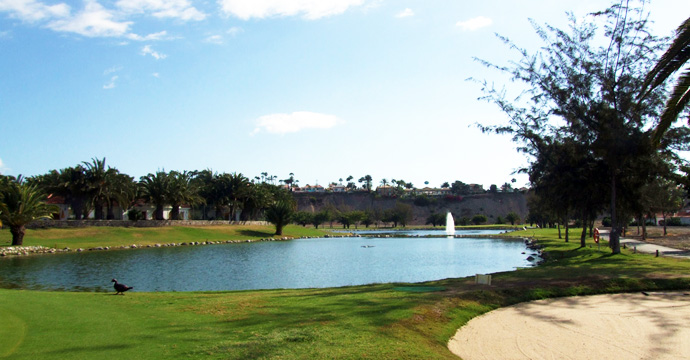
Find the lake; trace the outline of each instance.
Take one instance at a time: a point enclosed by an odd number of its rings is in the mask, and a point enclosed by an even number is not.
[[[534,252],[527,249],[523,241],[491,238],[415,237],[389,237],[385,238],[345,237],[215,245],[151,248],[132,250],[117,250],[1,258],[0,263],[0,287],[11,288],[80,291],[112,291],[112,278],[133,287],[135,291],[200,291],[335,287],[376,283],[405,282],[417,282],[469,276],[478,273],[488,273],[513,270],[518,267],[534,266],[534,262],[525,259]]]

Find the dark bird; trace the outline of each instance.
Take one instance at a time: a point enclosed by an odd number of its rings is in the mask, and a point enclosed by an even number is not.
[[[112,282],[114,282],[114,289],[117,291],[115,295],[120,294],[124,295],[124,292],[129,290],[133,288],[120,283],[118,283],[116,279],[112,279]]]

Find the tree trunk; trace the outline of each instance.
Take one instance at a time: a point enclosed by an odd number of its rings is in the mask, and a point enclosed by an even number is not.
[[[173,205],[172,208],[170,215],[171,220],[179,220],[179,216],[180,212],[179,209],[179,205]]]
[[[557,224],[558,234],[558,238],[561,239],[562,239],[561,230],[560,223]]]
[[[283,224],[279,222],[275,224],[276,228],[276,232],[275,235],[281,236],[283,233]]]
[[[641,238],[642,240],[646,240],[647,236],[646,221],[646,216],[643,215],[642,218],[642,231]]]
[[[83,202],[80,200],[75,200],[70,203],[76,220],[81,220],[83,215]]]
[[[612,250],[612,254],[620,254],[621,251],[620,246],[619,228],[618,223],[616,207],[616,179],[615,175],[611,175],[611,219],[612,225],[609,237],[609,245]]]
[[[154,214],[155,220],[164,220],[163,213],[163,207],[161,206],[157,206],[155,209]]]
[[[565,224],[565,228],[564,226],[565,234],[565,241],[566,243],[569,242],[569,223],[566,217]]]
[[[667,225],[666,214],[664,213],[662,213],[663,220],[664,224],[663,229],[663,235],[666,236],[667,234]]]
[[[103,220],[104,218],[103,205],[100,201],[96,201],[94,204],[95,209],[94,210],[94,218],[97,220]]]
[[[107,206],[107,213],[106,217],[108,220],[112,220],[115,218],[114,213],[114,208],[112,204]]]
[[[10,226],[10,231],[12,235],[12,242],[11,246],[22,246],[23,244],[23,239],[25,234],[25,230],[26,230],[24,225],[20,225],[22,226]]]
[[[580,241],[581,243],[580,245],[583,249],[586,245],[586,241],[587,229],[588,220],[587,222],[586,216],[583,215],[582,222],[582,231]]]

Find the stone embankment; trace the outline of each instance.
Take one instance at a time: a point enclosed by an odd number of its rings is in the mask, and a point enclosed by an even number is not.
[[[25,226],[30,229],[45,228],[72,228],[95,227],[138,227],[142,228],[153,227],[186,226],[192,227],[230,225],[268,225],[269,223],[265,221],[237,221],[215,220],[141,220],[137,221],[123,220],[36,220]]]
[[[172,243],[160,243],[144,245],[138,244],[115,246],[108,246],[88,248],[82,248],[72,249],[68,247],[61,249],[39,246],[15,246],[0,248],[0,257],[16,255],[23,256],[29,255],[62,253],[92,251],[119,250],[145,248],[158,248],[165,247],[188,246],[210,245],[223,244],[245,243],[265,241],[284,241],[298,239],[319,238],[306,236],[297,238],[289,237],[273,238],[269,238],[250,240],[237,240],[190,242]],[[333,235],[324,235],[325,238],[345,237],[350,235],[335,236]]]

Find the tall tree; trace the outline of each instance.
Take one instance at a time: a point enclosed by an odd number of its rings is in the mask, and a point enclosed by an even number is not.
[[[131,176],[121,173],[114,169],[109,169],[107,176],[107,188],[106,195],[107,213],[106,215],[107,219],[115,219],[114,210],[115,203],[119,206],[122,211],[127,211],[133,204],[138,193],[137,184]]]
[[[38,188],[38,185],[26,183],[20,178],[16,180],[5,178],[0,186],[0,223],[10,228],[10,232],[12,236],[12,246],[22,246],[26,230],[25,226],[34,220],[44,218],[50,218],[51,214],[59,210],[56,207],[45,204],[46,195]]]
[[[193,173],[185,171],[181,172],[175,171],[171,171],[168,175],[168,182],[166,198],[168,203],[171,207],[170,218],[172,220],[180,220],[180,206],[184,204],[193,205],[203,202],[204,200],[199,194],[199,189],[193,181]]]
[[[95,219],[100,220],[104,219],[104,206],[106,206],[108,198],[108,170],[106,167],[106,157],[102,158],[104,159],[92,158],[91,162],[83,162],[85,169],[86,180],[88,189],[89,200],[94,209],[94,215]]]
[[[373,178],[372,179],[371,175],[365,175],[365,176],[360,178],[358,181],[360,183],[364,183],[363,188],[367,190],[367,191],[371,191]]]
[[[621,230],[618,217],[621,205],[632,200],[622,198],[626,184],[625,177],[634,176],[646,180],[653,175],[634,165],[638,159],[650,156],[653,151],[649,133],[646,129],[658,116],[663,98],[661,92],[655,90],[639,100],[644,76],[656,60],[655,55],[662,41],[648,33],[646,16],[641,7],[632,6],[629,1],[622,0],[604,11],[592,14],[586,19],[576,19],[571,13],[569,30],[562,30],[548,25],[542,26],[532,23],[537,33],[545,44],[538,53],[531,54],[504,37],[500,38],[509,46],[518,51],[520,59],[507,66],[497,66],[482,60],[485,65],[505,72],[528,87],[517,100],[509,99],[504,91],[496,89],[484,82],[485,97],[509,115],[509,123],[496,126],[481,126],[483,130],[511,134],[519,146],[519,150],[536,157],[539,151],[539,143],[544,139],[558,141],[567,138],[585,145],[593,157],[606,165],[606,172],[593,180],[606,179],[598,185],[608,188],[609,208],[613,224],[609,243],[613,253],[620,253],[619,235]],[[606,46],[598,47],[598,29],[595,22],[600,19],[604,21],[604,35],[608,40]]]
[[[167,197],[169,193],[169,175],[164,171],[157,171],[155,174],[151,173],[140,178],[140,186],[142,198],[147,202],[155,206],[154,215],[154,220],[164,220],[164,207],[170,203]]]

